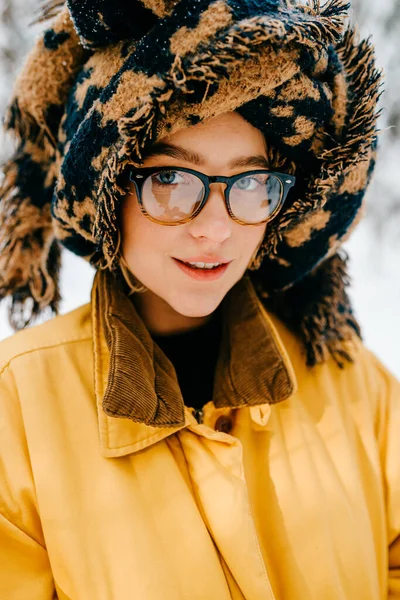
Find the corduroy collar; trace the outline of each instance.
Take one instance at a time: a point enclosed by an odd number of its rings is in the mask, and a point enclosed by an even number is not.
[[[98,403],[100,426],[105,417],[129,419],[137,424],[142,424],[142,439],[154,437],[157,441],[188,424],[187,415],[173,365],[154,342],[129,297],[122,291],[112,275],[106,271],[98,271],[94,282],[92,294],[96,391]],[[230,406],[234,407],[273,404],[286,399],[293,393],[296,385],[292,366],[279,336],[258,299],[250,281],[246,276],[229,292],[223,303],[223,332],[220,353],[216,369],[213,402],[217,408]]]

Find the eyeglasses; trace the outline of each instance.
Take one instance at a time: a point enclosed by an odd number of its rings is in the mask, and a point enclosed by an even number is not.
[[[208,176],[192,169],[171,167],[153,167],[130,170],[129,179],[135,186],[137,197],[142,213],[151,220],[159,224],[171,226],[187,223],[198,215],[205,205],[210,193],[210,183],[225,183],[224,199],[227,210],[233,220],[243,225],[258,225],[269,221],[276,216],[286,199],[288,192],[295,183],[295,176],[263,170],[254,170],[229,177],[217,176]]]

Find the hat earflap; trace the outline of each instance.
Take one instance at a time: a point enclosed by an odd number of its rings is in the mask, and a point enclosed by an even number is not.
[[[57,174],[57,139],[59,126],[70,85],[87,54],[80,44],[67,9],[63,9],[51,26],[37,42],[16,82],[14,94],[5,118],[5,129],[13,134],[17,142],[16,152],[3,168],[3,177],[0,188],[0,300],[11,295],[10,322],[15,329],[22,328],[45,308],[50,307],[53,312],[57,312],[59,300],[58,277],[60,262],[60,248],[54,234],[50,207]]]
[[[306,356],[307,366],[312,367],[325,361],[331,355],[339,367],[344,367],[346,362],[352,362],[352,340],[355,334],[361,338],[361,331],[352,310],[350,301],[346,289],[349,284],[349,278],[347,272],[347,255],[342,251],[330,258],[303,279],[285,291],[272,293],[266,296],[261,282],[255,272],[250,275],[261,298],[266,307],[277,315],[298,337],[302,341]]]
[[[341,63],[333,79],[333,108],[331,144],[319,153],[319,169],[309,180],[307,187],[267,229],[265,238],[253,266],[260,297],[296,331],[303,341],[307,350],[307,364],[314,365],[321,362],[331,353],[339,364],[352,358],[348,352],[340,350],[343,341],[360,332],[345,290],[348,281],[345,258],[337,254],[339,246],[346,240],[362,215],[364,194],[374,169],[377,141],[376,123],[379,113],[376,108],[380,93],[381,75],[375,66],[373,49],[367,40],[357,44],[355,31],[349,29],[337,49]]]

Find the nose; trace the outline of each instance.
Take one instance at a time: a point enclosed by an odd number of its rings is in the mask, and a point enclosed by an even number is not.
[[[204,238],[216,243],[220,244],[230,237],[232,233],[232,228],[233,222],[229,215],[225,204],[224,193],[225,184],[220,183],[212,183],[210,186],[210,193],[205,205],[197,217],[188,223],[189,231],[192,236],[196,238]]]

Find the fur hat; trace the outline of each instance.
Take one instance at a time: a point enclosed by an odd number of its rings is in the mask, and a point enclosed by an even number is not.
[[[363,197],[374,165],[380,75],[375,68],[373,50],[368,41],[357,42],[354,30],[344,27],[349,6],[345,0],[328,0],[322,8],[317,0],[237,0],[132,0],[115,4],[104,0],[68,0],[65,7],[57,0],[46,8],[55,21],[37,42],[20,75],[5,120],[6,129],[13,131],[18,141],[17,153],[5,166],[5,175],[0,195],[0,298],[12,295],[11,318],[17,328],[48,306],[57,311],[60,243],[100,268],[115,269],[118,265],[118,209],[124,194],[119,177],[128,164],[140,165],[148,147],[158,139],[210,117],[235,110],[264,133],[273,165],[296,173],[297,183],[280,214],[269,224],[251,276],[262,299],[305,341],[308,364],[320,363],[330,351],[340,363],[342,357],[350,358],[340,343],[358,329],[346,292],[345,260],[337,252],[361,214]]]

